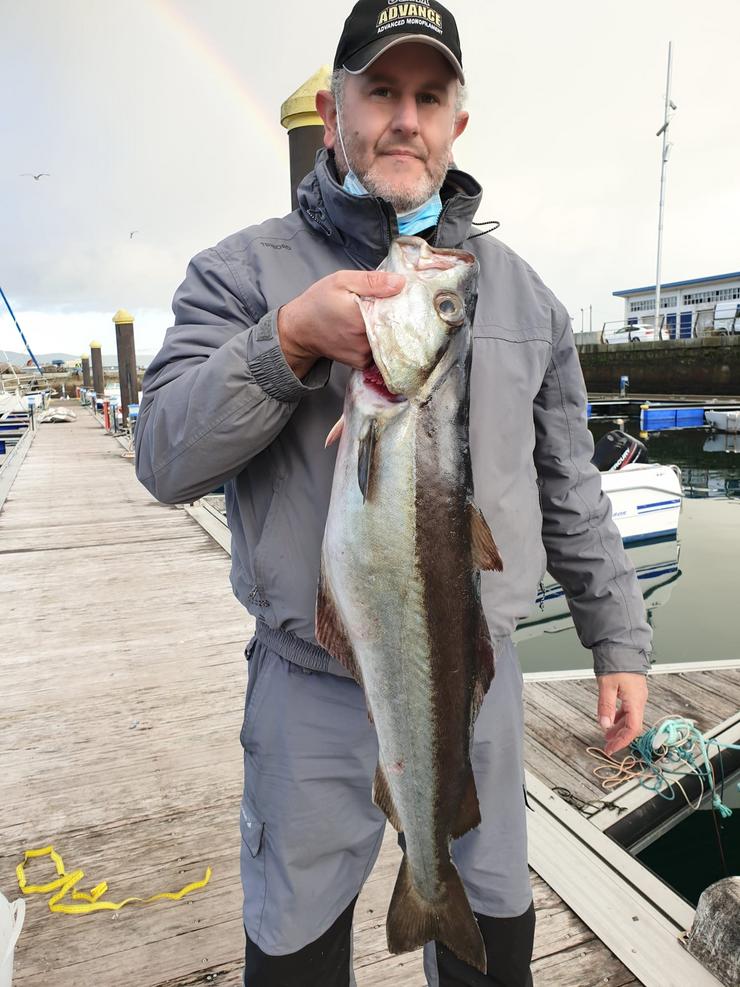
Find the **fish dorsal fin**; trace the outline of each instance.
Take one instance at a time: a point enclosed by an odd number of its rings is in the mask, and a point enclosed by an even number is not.
[[[325,578],[322,559],[317,595],[316,612],[316,638],[319,645],[340,662],[362,687],[363,686],[362,673],[354,653],[350,638],[339,613],[333,596]]]
[[[363,496],[363,502],[367,501],[372,482],[373,463],[377,437],[377,422],[372,418],[366,427],[359,441],[358,464],[358,483]]]
[[[474,568],[484,571],[503,571],[503,564],[489,527],[480,510],[474,503],[470,502],[468,506],[473,562]]]
[[[382,765],[378,763],[376,770],[373,787],[373,792],[372,796],[374,804],[383,811],[392,826],[399,832],[402,830],[400,819],[392,797],[388,780]]]

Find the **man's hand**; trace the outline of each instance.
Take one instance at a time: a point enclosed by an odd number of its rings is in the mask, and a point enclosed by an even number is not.
[[[599,692],[597,716],[600,725],[605,734],[604,752],[609,755],[628,746],[643,730],[643,716],[648,694],[646,677],[641,674],[627,672],[602,675],[597,677]],[[617,712],[617,699],[621,701]]]
[[[279,340],[286,360],[297,377],[302,379],[321,356],[358,369],[366,369],[373,361],[361,311],[357,303],[357,296],[376,297],[389,297],[398,293],[406,282],[404,276],[384,272],[340,271],[318,281],[294,300],[279,309],[277,322]]]

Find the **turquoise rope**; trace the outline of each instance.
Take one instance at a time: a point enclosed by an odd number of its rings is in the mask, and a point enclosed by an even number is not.
[[[709,746],[713,744],[719,749],[729,749],[740,750],[740,745],[722,743],[713,738],[706,739],[692,721],[679,717],[667,719],[643,733],[631,743],[630,748],[639,757],[646,769],[652,773],[653,779],[640,779],[640,784],[669,801],[676,797],[676,792],[666,774],[679,773],[674,769],[664,769],[660,762],[688,766],[712,792],[712,806],[724,819],[732,815],[732,810],[723,803],[715,787],[714,774],[710,761]],[[698,745],[700,756],[695,756],[694,750]]]

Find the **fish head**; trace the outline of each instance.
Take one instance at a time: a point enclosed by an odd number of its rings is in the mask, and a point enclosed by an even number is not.
[[[388,256],[379,269],[404,275],[406,282],[400,293],[387,298],[363,298],[359,300],[376,368],[389,393],[411,399],[420,394],[431,376],[446,356],[450,363],[469,351],[471,327],[475,306],[479,265],[474,255],[466,251],[435,248],[419,237],[399,237],[392,243]]]

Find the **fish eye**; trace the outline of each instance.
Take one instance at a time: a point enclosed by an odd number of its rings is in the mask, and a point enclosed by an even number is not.
[[[451,326],[457,326],[461,325],[465,318],[465,310],[463,302],[461,298],[457,293],[449,291],[442,291],[437,293],[434,300],[435,306],[437,312],[444,322]]]

